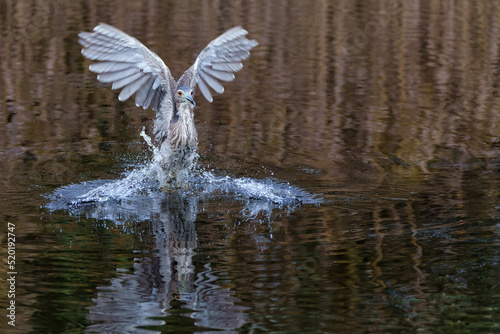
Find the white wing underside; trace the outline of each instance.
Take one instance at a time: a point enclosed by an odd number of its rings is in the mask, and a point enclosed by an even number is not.
[[[209,88],[220,94],[224,93],[224,88],[219,81],[233,81],[235,77],[233,73],[243,69],[242,61],[246,59],[250,56],[250,50],[259,44],[254,40],[248,40],[245,36],[249,33],[241,27],[233,27],[209,43],[197,58],[193,66],[188,69],[178,81],[178,86],[187,86],[195,89],[197,85],[205,98],[212,103],[212,94]]]
[[[159,116],[168,116],[173,111],[172,95],[172,86],[175,82],[169,70],[160,58],[136,39],[111,26],[102,23],[95,27],[93,33],[81,32],[79,42],[83,47],[82,54],[89,59],[100,61],[89,66],[90,71],[98,73],[97,79],[104,83],[112,83],[112,90],[121,89],[118,100],[125,101],[136,92],[135,104],[145,109],[149,107],[158,112]]]

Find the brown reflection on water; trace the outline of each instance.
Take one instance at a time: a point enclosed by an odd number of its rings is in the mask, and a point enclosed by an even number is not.
[[[217,97],[212,106],[198,98],[199,106],[196,117],[201,130],[200,152],[231,166],[238,160],[253,161],[278,167],[304,165],[321,170],[335,180],[351,175],[353,170],[368,169],[370,177],[384,171],[427,171],[431,162],[458,165],[489,161],[498,154],[498,43],[498,22],[500,9],[492,1],[479,3],[427,1],[418,4],[389,1],[358,3],[348,1],[303,3],[298,1],[282,2],[208,2],[195,6],[180,5],[175,2],[65,2],[54,0],[39,4],[5,1],[1,23],[2,112],[0,136],[2,151],[17,156],[28,151],[37,159],[50,159],[69,150],[78,154],[100,153],[99,140],[133,138],[143,124],[149,124],[154,114],[135,109],[132,102],[118,103],[115,93],[98,85],[94,75],[87,70],[88,62],[80,55],[76,35],[80,30],[88,30],[101,21],[114,24],[137,37],[165,59],[175,76],[179,76],[191,63],[206,43],[230,26],[241,24],[261,43],[234,82],[227,85],[227,93]]]
[[[459,178],[458,174],[450,171],[448,176],[439,176],[429,181],[434,186],[412,197],[404,199],[361,198],[348,200],[286,216],[276,216],[270,226],[258,221],[247,221],[243,224],[217,232],[221,223],[202,224],[198,229],[201,251],[207,252],[211,260],[219,264],[218,270],[233,273],[232,286],[244,305],[252,305],[251,319],[258,328],[267,330],[300,328],[304,332],[336,332],[373,333],[398,332],[418,328],[443,331],[466,330],[468,325],[459,323],[464,322],[484,329],[488,327],[489,317],[498,318],[493,310],[499,305],[497,297],[487,301],[488,289],[495,289],[498,272],[490,267],[497,261],[490,262],[489,256],[498,257],[498,227],[490,223],[498,218],[498,210],[491,205],[492,198],[498,199],[499,180],[485,188],[480,176],[467,175],[468,182],[459,185],[452,181]],[[438,197],[434,187],[441,189],[442,182],[452,186]],[[476,319],[471,310],[476,310],[479,314]]]
[[[94,288],[108,284],[106,275],[125,261],[119,251],[99,262],[84,252],[89,244],[103,254],[116,249],[150,249],[154,240],[103,229],[115,245],[101,244],[95,228],[69,228],[69,235],[75,234],[85,239],[60,262],[49,262],[52,253],[70,244],[52,231],[69,227],[63,221],[48,228],[40,224],[40,194],[69,183],[117,176],[124,166],[149,154],[139,135],[142,125],[150,130],[154,112],[139,110],[131,101],[120,103],[115,92],[99,84],[81,54],[76,34],[91,30],[99,21],[113,24],[139,39],[163,58],[176,78],[183,73],[208,42],[233,25],[241,25],[260,43],[233,82],[210,105],[198,95],[196,119],[199,130],[201,163],[233,175],[277,177],[330,197],[335,202],[288,215],[276,214],[268,226],[257,219],[242,223],[215,203],[198,216],[199,249],[221,272],[228,273],[229,288],[218,291],[232,291],[258,315],[249,322],[273,329],[272,320],[312,328],[320,322],[364,331],[358,319],[369,318],[377,330],[384,331],[383,321],[394,317],[404,325],[419,311],[425,324],[439,324],[441,318],[461,319],[457,314],[445,313],[451,303],[445,295],[455,293],[456,264],[473,262],[468,245],[480,240],[496,240],[493,220],[498,218],[498,168],[500,152],[499,45],[500,8],[495,1],[272,1],[205,1],[191,5],[181,1],[5,1],[0,2],[0,178],[0,220],[17,222],[23,242],[26,275],[19,284],[28,288],[65,273],[63,262],[74,258],[72,280],[86,273],[85,296],[93,296]],[[33,330],[27,318],[45,308],[52,286],[41,286],[36,298],[21,288],[19,302],[29,307],[18,316],[25,329]],[[391,308],[406,296],[391,288],[404,285],[414,304]],[[495,254],[493,248],[472,247],[480,254]],[[496,287],[485,278],[477,285]],[[472,287],[476,278],[461,278]],[[143,279],[141,275],[130,274],[130,281]],[[80,287],[68,288],[69,293],[80,292]],[[335,310],[328,320],[324,310]],[[295,314],[298,308],[309,314]],[[480,298],[489,295],[480,289]]]

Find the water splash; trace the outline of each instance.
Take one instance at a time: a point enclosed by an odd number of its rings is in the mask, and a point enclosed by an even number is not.
[[[172,199],[174,193],[177,199],[197,202],[216,196],[242,203],[243,207],[241,213],[248,218],[263,214],[268,217],[274,209],[284,209],[292,211],[304,204],[320,204],[322,200],[300,188],[272,179],[235,178],[227,176],[219,176],[207,171],[197,171],[192,173],[188,185],[184,188],[172,190],[159,187],[160,182],[154,179],[151,166],[142,166],[132,171],[122,179],[114,180],[101,180],[86,182],[60,187],[48,196],[49,202],[46,206],[50,211],[61,210],[67,210],[73,215],[85,215],[90,218],[103,219],[109,219],[117,222],[130,219],[151,219],[151,217],[162,213],[161,203]]]
[[[90,218],[107,219],[117,222],[122,222],[129,219],[147,219],[162,214],[162,203],[176,201],[188,201],[192,207],[202,200],[219,196],[227,200],[240,202],[243,206],[241,213],[246,217],[254,217],[261,214],[269,217],[274,209],[285,209],[291,212],[303,204],[320,204],[322,200],[315,195],[311,194],[300,188],[274,179],[255,179],[244,177],[238,178],[227,176],[219,176],[211,172],[192,168],[181,171],[173,183],[170,176],[161,168],[162,154],[151,142],[150,138],[145,134],[143,129],[141,134],[153,151],[153,158],[151,162],[145,165],[138,166],[118,180],[100,180],[73,184],[56,189],[52,194],[48,195],[49,202],[46,206],[50,211],[61,210],[67,210],[73,215],[85,215]],[[194,209],[195,215],[198,210]]]

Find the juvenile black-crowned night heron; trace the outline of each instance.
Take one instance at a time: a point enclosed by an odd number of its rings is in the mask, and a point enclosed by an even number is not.
[[[225,90],[219,81],[234,81],[234,73],[242,69],[242,61],[249,57],[251,49],[258,45],[257,41],[246,39],[247,31],[240,27],[233,27],[209,43],[198,56],[194,64],[175,82],[168,68],[157,54],[151,51],[135,38],[110,25],[100,23],[90,32],[79,32],[79,42],[83,47],[82,54],[89,59],[100,61],[89,66],[89,70],[98,74],[97,79],[104,83],[112,83],[112,89],[122,89],[118,97],[119,101],[125,101],[136,92],[135,102],[136,106],[155,110],[157,116],[154,127],[155,137],[159,145],[159,150],[163,156],[162,167],[167,170],[187,168],[191,165],[196,152],[198,142],[193,110],[195,106],[194,97],[197,86],[208,101],[212,103],[212,95],[210,88],[220,94]],[[174,178],[176,172],[172,170]]]

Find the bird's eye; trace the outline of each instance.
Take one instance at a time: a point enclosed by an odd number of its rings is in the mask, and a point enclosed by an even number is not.
[[[193,91],[191,91],[191,95],[193,95]]]
[[[181,96],[182,96],[182,92],[180,91],[178,91],[178,95]]]

